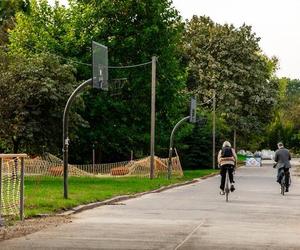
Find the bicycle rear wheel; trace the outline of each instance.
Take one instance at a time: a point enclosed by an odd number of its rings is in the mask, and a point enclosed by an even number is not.
[[[229,192],[230,191],[229,186],[229,178],[228,169],[226,169],[226,173],[225,184],[225,191],[224,189],[225,193],[226,202],[228,202]]]

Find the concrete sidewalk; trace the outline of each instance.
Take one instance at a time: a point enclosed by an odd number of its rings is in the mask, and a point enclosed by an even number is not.
[[[168,190],[161,193],[154,193],[113,205],[92,209],[73,216],[73,223],[65,224],[55,228],[50,228],[21,238],[0,242],[0,249],[273,249],[300,249],[300,180],[293,176],[291,191],[284,196],[280,195],[279,185],[275,181],[276,171],[269,165],[259,168],[239,168],[236,174],[236,191],[230,194],[230,202],[226,203],[224,197],[218,194],[219,176],[214,177],[189,185]]]

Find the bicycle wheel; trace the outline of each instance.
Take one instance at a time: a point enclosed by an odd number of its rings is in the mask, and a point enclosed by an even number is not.
[[[226,169],[225,185],[225,191],[224,189],[225,193],[226,202],[228,202],[229,190],[230,192],[229,185],[229,178],[228,169]]]

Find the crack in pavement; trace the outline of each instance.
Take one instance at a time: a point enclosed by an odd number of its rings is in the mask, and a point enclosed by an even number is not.
[[[182,242],[178,245],[176,247],[174,250],[176,250],[180,248],[184,243],[188,241],[193,234],[205,223],[206,219],[202,219],[204,220],[198,224],[197,227],[194,228]]]

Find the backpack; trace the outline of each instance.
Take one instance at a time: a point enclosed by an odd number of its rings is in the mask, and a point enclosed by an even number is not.
[[[222,148],[221,158],[222,157],[232,157],[233,155],[231,147],[226,147]]]

